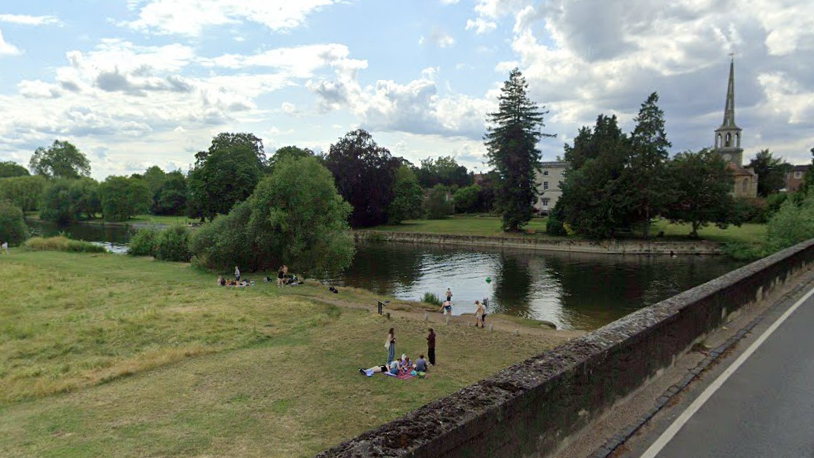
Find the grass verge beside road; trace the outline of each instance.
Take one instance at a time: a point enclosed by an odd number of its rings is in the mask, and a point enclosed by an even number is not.
[[[383,363],[386,355],[383,343],[388,327],[397,328],[397,352],[415,356],[425,350],[426,322],[397,318],[390,320],[364,310],[341,307],[317,301],[325,288],[314,286],[283,288],[260,282],[251,288],[230,290],[215,285],[215,275],[199,272],[186,265],[113,255],[15,251],[0,258],[0,366],[0,456],[94,456],[308,456],[394,418],[546,349],[552,342],[538,336],[485,331],[463,326],[438,326],[438,364],[427,379],[397,380],[382,376],[363,378],[356,369]],[[368,301],[373,294],[345,289],[337,296]]]

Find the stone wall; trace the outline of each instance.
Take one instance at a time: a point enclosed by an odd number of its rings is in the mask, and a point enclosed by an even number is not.
[[[814,239],[756,262],[647,308],[505,370],[338,446],[319,455],[323,457],[533,457],[547,456],[618,402],[630,394],[712,330],[724,323],[728,315],[746,305],[762,299],[776,288],[794,279],[799,271],[812,265],[814,258]]]
[[[543,239],[532,236],[521,235],[501,237],[394,232],[382,231],[353,231],[354,237],[357,241],[381,241],[426,244],[455,245],[487,247],[517,248],[548,251],[617,254],[668,254],[684,255],[689,254],[698,255],[721,254],[718,244],[707,241],[666,241],[655,237],[651,241],[635,240],[597,241],[565,239]]]

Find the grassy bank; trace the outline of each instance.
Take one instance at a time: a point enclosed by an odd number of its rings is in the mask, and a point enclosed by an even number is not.
[[[544,350],[547,341],[532,336],[482,332],[465,326],[446,326],[438,330],[439,364],[426,380],[399,381],[381,376],[370,379],[360,376],[356,369],[384,362],[386,354],[382,344],[389,326],[397,327],[398,351],[415,355],[425,349],[425,322],[398,318],[390,320],[363,310],[340,307],[317,301],[324,288],[313,286],[279,289],[263,282],[244,290],[231,290],[215,286],[214,276],[191,269],[185,264],[155,262],[148,259],[110,255],[15,251],[0,258],[0,369],[0,456],[82,457],[87,456],[309,456]],[[347,290],[341,296],[369,301],[373,294]]]
[[[503,237],[521,236],[525,237],[552,238],[545,233],[547,218],[535,218],[525,227],[535,234],[508,234],[501,231],[501,218],[488,216],[456,216],[441,220],[410,220],[398,225],[388,225],[372,228],[373,230],[412,233],[422,233],[472,235]],[[723,243],[737,243],[758,244],[765,240],[766,224],[745,224],[740,227],[730,226],[726,229],[720,229],[714,226],[710,226],[699,230],[700,239]],[[655,235],[662,231],[667,239],[689,239],[691,227],[685,224],[671,224],[666,220],[656,220],[651,228],[651,234]],[[631,237],[638,237],[635,233]],[[571,236],[576,239],[580,237]]]
[[[192,219],[185,216],[169,216],[145,214],[146,215],[138,215],[126,221],[120,222],[108,222],[100,218],[89,220],[84,220],[79,223],[85,224],[148,224],[173,225],[194,223],[198,223],[201,221],[197,219]],[[39,216],[38,212],[26,212],[26,219],[33,221],[39,221]]]
[[[503,232],[501,228],[501,218],[492,216],[456,216],[439,220],[409,220],[397,225],[385,225],[372,228],[372,230],[401,232],[469,235],[492,236],[500,237],[505,236],[521,236],[521,234],[508,234]],[[534,237],[550,237],[545,233],[547,218],[534,218],[524,229],[535,232]]]

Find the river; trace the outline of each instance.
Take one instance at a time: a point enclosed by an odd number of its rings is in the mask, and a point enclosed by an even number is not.
[[[351,266],[338,277],[327,280],[334,285],[360,287],[380,294],[407,300],[419,300],[428,291],[442,298],[447,288],[453,291],[453,314],[474,313],[474,301],[489,297],[490,313],[500,313],[553,322],[558,328],[588,330],[595,329],[637,310],[715,278],[743,265],[722,256],[663,256],[617,255],[528,251],[513,249],[457,247],[377,242],[357,244],[357,253]],[[124,250],[131,231],[127,226],[73,225],[61,228],[47,225],[36,225],[35,230],[42,235],[55,235],[61,232],[74,239],[105,243],[111,250]]]

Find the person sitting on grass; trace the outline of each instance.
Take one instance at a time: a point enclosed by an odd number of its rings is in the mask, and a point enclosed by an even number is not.
[[[401,359],[399,363],[402,369],[402,372],[409,371],[413,369],[413,365],[410,359],[406,354],[402,354],[402,355]]]
[[[422,353],[416,361],[414,367],[417,372],[427,372],[427,362]]]
[[[225,279],[221,276],[219,275],[217,280],[217,284],[220,286],[225,286],[226,284],[226,283]]]

